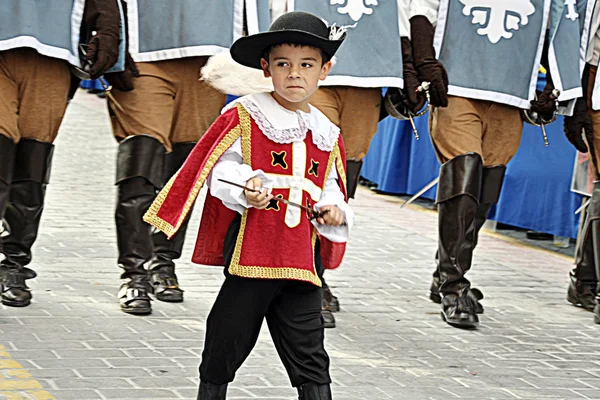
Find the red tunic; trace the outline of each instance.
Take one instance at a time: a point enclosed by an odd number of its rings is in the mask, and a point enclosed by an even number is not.
[[[272,194],[310,206],[318,202],[331,168],[337,168],[341,191],[345,194],[345,160],[341,134],[332,152],[323,151],[313,144],[310,130],[303,142],[284,144],[275,143],[264,135],[242,105],[238,105],[220,116],[194,149],[179,172],[168,182],[143,218],[164,232],[170,237],[176,233],[185,218],[214,165],[223,154],[238,138],[242,139],[243,161],[254,169],[261,169],[276,181]],[[325,268],[332,269],[338,267],[345,251],[345,243],[333,243],[319,235],[305,213],[299,209],[273,202],[267,210],[247,209],[242,216],[242,224],[229,270],[234,275],[254,278],[303,280],[320,286],[321,282],[315,273],[314,258],[314,243],[318,238],[321,242],[321,254]],[[223,246],[225,234],[236,213],[225,207],[221,201],[208,193],[203,210],[202,219],[192,261],[199,264],[223,265]]]

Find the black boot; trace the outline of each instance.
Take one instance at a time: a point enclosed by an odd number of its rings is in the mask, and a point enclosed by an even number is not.
[[[328,309],[335,313],[340,311],[340,306],[338,298],[334,295],[333,294],[329,286],[323,281],[323,298],[326,304]]]
[[[584,308],[589,311],[593,311],[595,306],[596,288],[596,282],[577,280],[577,271],[579,265],[569,274],[569,284],[567,294],[567,299],[572,305]]]
[[[331,390],[329,384],[319,384],[310,382],[297,387],[299,398],[298,396],[298,400],[332,400],[332,395]]]
[[[581,232],[581,236],[576,251],[576,266],[570,274],[570,280],[567,295],[567,300],[574,305],[579,306],[589,311],[593,311],[595,303],[596,289],[598,282],[596,274],[596,269],[594,264],[595,242],[593,237],[592,226],[598,223],[597,219],[600,215],[594,215],[598,201],[593,197],[600,195],[593,193],[586,215],[584,225]]]
[[[497,204],[499,199],[506,169],[506,165],[497,165],[495,166],[483,167],[482,186],[474,225],[468,231],[465,246],[469,246],[472,242],[471,254],[473,252],[478,242],[478,236],[481,229],[485,223],[490,210],[493,205]],[[433,274],[433,279],[430,288],[430,298],[433,302],[441,304],[441,297],[439,291],[439,254],[436,252],[435,260],[436,264],[436,269]],[[483,306],[478,302],[484,298],[482,291],[476,288],[470,288],[470,295],[477,303],[477,313],[481,315],[484,311]]]
[[[354,198],[357,189],[358,183],[360,176],[360,172],[363,164],[363,160],[347,160],[346,163],[347,187],[347,194],[349,198]]]
[[[600,277],[600,181],[595,181],[591,199],[587,210],[588,216],[586,219],[586,224],[590,227],[583,227],[591,230],[592,245],[593,251],[593,258],[595,266],[595,274],[597,282],[597,285],[595,289],[595,305],[593,310],[595,323],[600,324],[600,283],[597,278]]]
[[[473,230],[478,210],[482,184],[483,167],[481,157],[474,153],[468,153],[456,157],[441,166],[437,197],[439,226],[439,255],[440,291],[443,295],[442,304],[442,317],[450,325],[463,328],[475,328],[478,324],[478,318],[476,312],[476,305],[469,293],[470,283],[465,277],[465,273],[470,269],[474,244],[474,236],[468,232]]]
[[[226,398],[227,388],[228,384],[217,385],[201,380],[198,393],[197,400],[225,400]]]
[[[321,313],[323,320],[324,328],[329,329],[335,328],[336,327],[336,323],[335,318],[332,312],[332,311],[326,302],[324,298],[322,298],[322,308]]]
[[[9,193],[12,180],[15,161],[16,150],[17,146],[12,139],[0,133],[0,238],[6,235],[9,233],[3,223],[5,211],[9,200]],[[0,240],[0,254],[2,251],[2,241]]]
[[[191,209],[187,217],[176,234],[169,240],[164,233],[155,230],[152,236],[154,247],[154,253],[150,265],[150,281],[155,295],[158,300],[169,302],[183,302],[183,291],[179,286],[177,277],[175,273],[175,260],[181,257],[183,247],[187,228],[192,211]],[[172,153],[166,154],[163,177],[165,183],[179,170],[194,147],[196,143],[191,142],[189,143],[174,143]]]
[[[321,277],[322,283],[322,308],[321,313],[323,320],[324,328],[331,329],[336,327],[336,322],[333,313],[339,311],[339,302],[335,296],[331,292],[323,276]],[[334,312],[334,307],[338,307]]]
[[[118,196],[115,215],[117,231],[117,240],[119,253],[118,262],[119,266],[124,269],[121,278],[123,282],[118,293],[121,309],[126,313],[138,315],[151,314],[151,307],[149,293],[151,289],[144,264],[151,259],[153,251],[152,235],[151,226],[143,221],[143,216],[150,206],[155,198],[158,190],[163,184],[163,165],[165,150],[162,144],[158,140],[146,135],[129,136],[119,144],[117,160],[117,174]]]
[[[0,134],[0,221],[3,219],[9,197],[9,191],[13,176],[13,172],[15,165],[17,146],[11,138]]]
[[[2,303],[9,306],[22,307],[30,305],[32,296],[30,290],[26,285],[25,280],[35,276],[34,272],[26,267],[32,260],[31,249],[37,237],[39,226],[44,205],[45,192],[49,179],[54,146],[50,143],[46,143],[31,139],[21,139],[16,148],[15,162],[8,204],[4,216],[9,234],[2,239],[5,258],[0,264],[3,274],[1,293]]]

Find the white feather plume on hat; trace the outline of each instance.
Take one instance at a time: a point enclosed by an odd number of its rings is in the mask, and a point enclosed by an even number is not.
[[[223,93],[238,96],[242,96],[256,93],[271,92],[274,90],[271,78],[265,78],[262,70],[257,69],[244,66],[234,61],[229,52],[223,52],[209,58],[205,66],[201,68],[200,75],[200,80],[204,81],[211,86]]]
[[[229,52],[222,52],[210,57],[205,66],[200,69],[200,79],[209,85],[223,93],[238,96],[243,96],[257,93],[272,92],[274,89],[271,78],[265,78],[263,71],[257,69],[244,66],[234,61]],[[337,60],[335,55],[331,61],[334,66]]]

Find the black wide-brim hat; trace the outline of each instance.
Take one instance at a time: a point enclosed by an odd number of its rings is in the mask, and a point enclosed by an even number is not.
[[[315,15],[304,12],[295,11],[284,14],[274,21],[268,32],[261,33],[240,38],[232,45],[230,52],[233,59],[240,64],[253,68],[261,69],[261,58],[269,47],[281,44],[291,44],[311,46],[322,50],[329,59],[333,57],[345,38],[345,30],[334,26],[328,27],[326,23]]]

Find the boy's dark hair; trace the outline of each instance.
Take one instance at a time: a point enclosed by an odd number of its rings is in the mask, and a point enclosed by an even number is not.
[[[324,65],[326,62],[330,61],[330,58],[322,49],[311,46],[305,45],[306,44],[290,43],[280,43],[282,44],[278,44],[267,47],[263,53],[262,58],[264,58],[268,63],[269,61],[269,57],[272,50],[277,47],[281,46],[285,44],[289,45],[293,47],[309,47],[315,49],[319,51],[322,58],[322,64],[320,65]]]

